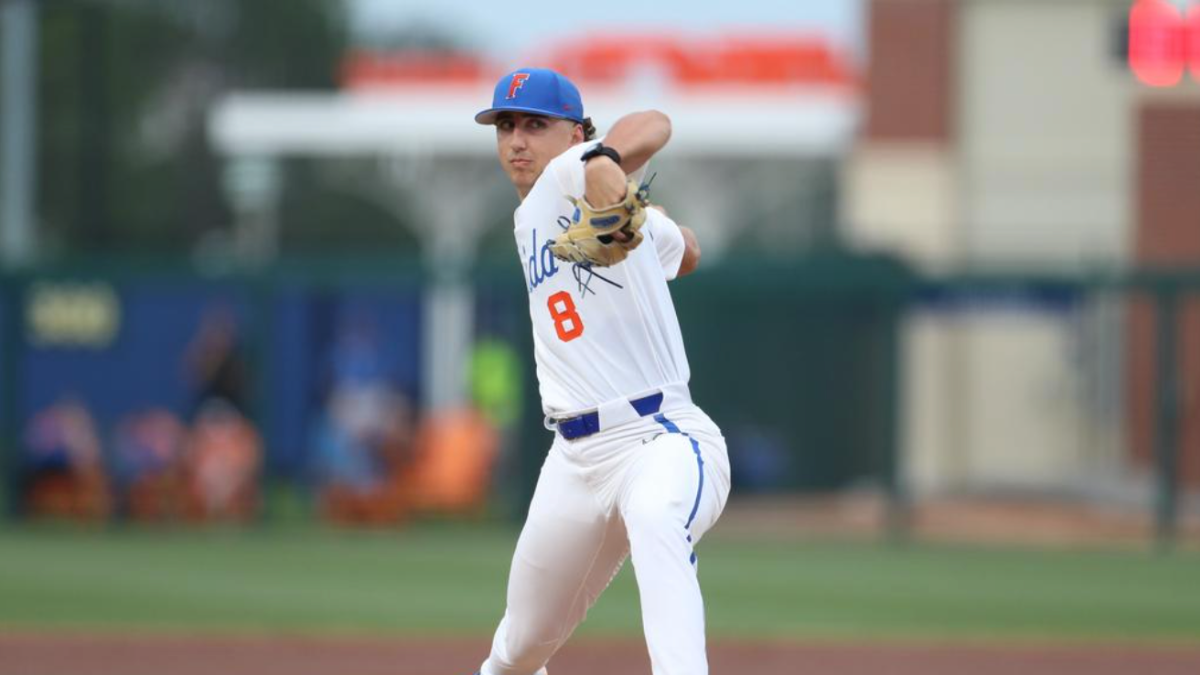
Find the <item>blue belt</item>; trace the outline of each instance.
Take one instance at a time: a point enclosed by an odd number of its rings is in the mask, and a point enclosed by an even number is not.
[[[556,425],[559,433],[567,440],[572,440],[600,432],[599,412],[589,412],[578,416],[557,421]],[[630,404],[640,416],[644,416],[659,413],[664,395],[659,392],[645,397],[629,401]]]

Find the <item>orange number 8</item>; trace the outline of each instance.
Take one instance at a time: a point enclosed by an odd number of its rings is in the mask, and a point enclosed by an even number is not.
[[[568,342],[583,335],[584,327],[580,317],[577,312],[572,298],[568,292],[561,291],[550,296],[548,300],[548,308],[558,336],[564,342]],[[569,322],[570,328],[566,327]]]

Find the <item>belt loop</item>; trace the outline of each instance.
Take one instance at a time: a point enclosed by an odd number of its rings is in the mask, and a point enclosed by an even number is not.
[[[634,400],[629,401],[631,405],[638,414],[642,417],[653,414],[658,413],[661,409],[664,398],[664,395],[662,391]]]

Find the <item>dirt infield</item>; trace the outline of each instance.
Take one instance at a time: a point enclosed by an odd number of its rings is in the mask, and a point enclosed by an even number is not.
[[[347,675],[470,675],[487,649],[487,641],[273,637],[251,638],[198,637],[0,634],[0,675]],[[1021,675],[1194,675],[1200,671],[1200,647],[1083,645],[1007,647],[921,644],[783,643],[725,643],[710,645],[712,673],[730,675],[959,675],[997,675],[1015,673]],[[650,667],[643,643],[632,641],[582,641],[567,646],[550,665],[555,675],[649,675]]]

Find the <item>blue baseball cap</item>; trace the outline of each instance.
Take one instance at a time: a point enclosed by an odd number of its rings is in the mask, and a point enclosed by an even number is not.
[[[494,124],[498,114],[507,111],[528,113],[566,119],[582,123],[585,117],[581,98],[577,87],[566,78],[555,71],[537,68],[522,68],[507,74],[497,82],[494,92],[492,107],[478,113],[474,118],[477,123],[485,125]]]

